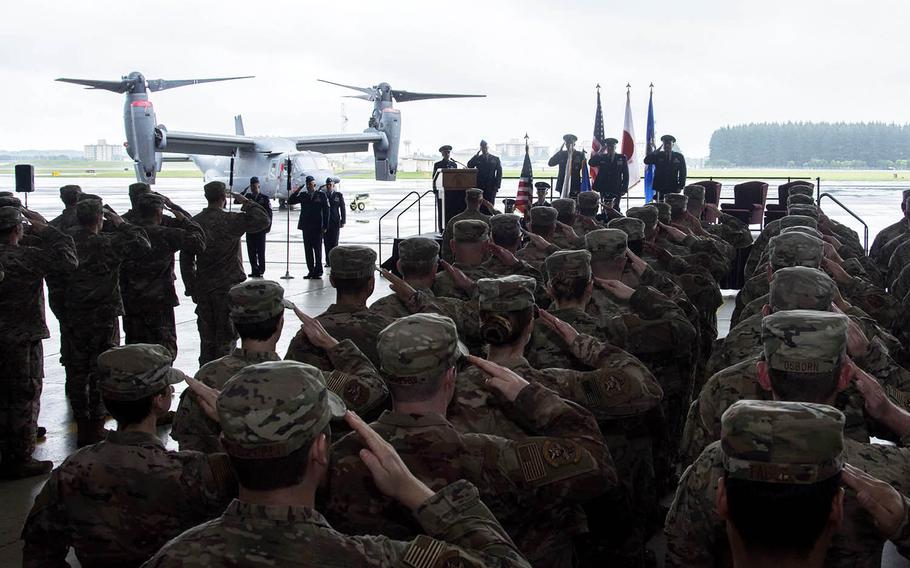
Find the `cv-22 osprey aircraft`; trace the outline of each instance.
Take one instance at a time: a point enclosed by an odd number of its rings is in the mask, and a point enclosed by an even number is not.
[[[260,192],[283,203],[287,198],[286,163],[291,160],[291,187],[303,186],[305,176],[311,175],[320,181],[333,175],[326,154],[361,152],[373,149],[375,164],[375,179],[382,181],[395,181],[397,171],[401,124],[401,112],[393,106],[393,102],[407,102],[427,99],[481,97],[486,95],[419,93],[393,89],[385,82],[372,87],[359,87],[319,80],[326,83],[358,91],[360,95],[348,97],[373,102],[373,110],[368,126],[362,133],[351,133],[282,137],[246,136],[240,116],[235,116],[235,135],[173,131],[158,123],[148,93],[195,84],[252,78],[251,76],[184,80],[146,79],[140,72],[133,72],[118,81],[60,78],[56,80],[82,85],[95,90],[104,90],[125,94],[124,119],[127,153],[133,159],[137,180],[153,184],[165,161],[191,160],[203,173],[206,181],[219,180],[227,183],[232,172],[235,179],[242,180],[254,176],[260,177]],[[179,154],[183,157],[169,157],[164,154]]]

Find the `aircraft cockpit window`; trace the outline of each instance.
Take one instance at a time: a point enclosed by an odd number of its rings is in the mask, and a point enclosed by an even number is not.
[[[327,158],[323,156],[315,157],[316,168],[322,170],[329,170],[330,166],[329,162]]]
[[[306,156],[298,156],[294,158],[294,165],[297,171],[311,171],[317,169],[315,160],[313,158]]]

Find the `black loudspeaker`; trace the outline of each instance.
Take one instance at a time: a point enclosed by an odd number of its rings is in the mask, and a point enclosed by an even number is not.
[[[15,167],[15,180],[16,184],[15,191],[19,193],[29,193],[35,191],[34,180],[34,168],[32,165],[22,164],[17,164]]]

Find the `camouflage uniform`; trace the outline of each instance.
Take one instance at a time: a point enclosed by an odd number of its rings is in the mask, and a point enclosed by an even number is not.
[[[196,306],[197,324],[201,342],[199,361],[201,365],[229,353],[235,344],[237,335],[228,316],[227,293],[232,285],[244,281],[246,277],[242,262],[240,240],[245,233],[263,231],[270,225],[270,219],[264,208],[253,202],[246,202],[239,212],[229,212],[217,207],[208,207],[192,218],[205,232],[205,250],[199,254],[187,250],[180,253],[180,267],[187,295],[191,295]],[[223,182],[211,182],[205,185],[205,196],[213,199],[227,191]]]
[[[789,213],[785,217],[767,223],[760,234],[755,240],[744,268],[744,274],[747,279],[754,275],[762,257],[769,243],[770,239],[780,234],[782,228],[790,226],[806,226],[817,230],[818,226],[817,217],[812,217],[804,215],[794,215]]]
[[[237,564],[264,564],[321,568],[328,566],[405,565],[425,567],[464,566],[529,567],[500,525],[479,499],[477,490],[468,482],[460,481],[441,489],[414,512],[424,534],[409,542],[394,541],[380,536],[347,536],[334,530],[320,513],[309,507],[298,505],[261,505],[235,500],[220,518],[194,528],[168,543],[147,565],[152,566],[203,566]],[[245,368],[220,393],[217,404],[225,446],[231,456],[252,460],[262,455],[285,456],[298,449],[307,447],[327,428],[331,418],[340,418],[345,410],[343,402],[325,388],[320,371],[308,365],[286,361],[263,363]]]
[[[601,195],[596,192],[581,192],[577,197],[577,210],[575,220],[572,226],[577,235],[582,238],[589,232],[605,227],[599,222],[595,218],[600,205]]]
[[[707,566],[730,565],[729,548],[724,527],[714,508],[716,484],[728,460],[728,443],[723,439],[708,446],[683,476],[665,525],[668,566]],[[764,319],[762,328],[765,356],[771,369],[798,369],[821,373],[835,370],[843,357],[846,345],[847,318],[836,314],[798,310],[779,312]],[[845,520],[835,535],[825,566],[880,566],[883,541],[865,513],[861,511],[853,495],[848,495],[845,501]],[[846,461],[876,477],[897,485],[904,492],[910,475],[910,463],[904,451],[897,448],[862,443],[849,438],[844,440]],[[819,444],[812,436],[819,428],[810,425],[809,430],[802,430],[792,440],[801,440],[800,453],[807,457]],[[729,411],[722,421],[721,437],[727,436]]]
[[[333,370],[323,372],[323,378],[329,389],[341,397],[349,408],[363,415],[367,415],[385,402],[388,393],[385,385],[375,368],[350,340],[343,340],[325,352]],[[266,280],[251,280],[233,286],[227,296],[232,321],[237,324],[258,323],[271,319],[282,313],[286,306],[282,288],[278,283]],[[223,451],[219,440],[221,430],[220,425],[205,414],[190,389],[185,389],[181,396],[170,437],[179,442],[181,449],[194,450],[210,453]],[[222,389],[230,378],[246,367],[263,362],[280,360],[278,353],[246,350],[242,348],[234,348],[232,353],[204,365],[196,374],[195,379],[215,389]]]
[[[460,221],[453,225],[452,238],[455,242],[466,243],[479,243],[488,241],[490,234],[490,226],[488,221],[482,221],[474,219]],[[470,294],[458,286],[448,272],[442,272],[437,274],[433,287],[434,295],[441,297],[451,297],[463,300],[470,300]],[[452,264],[463,272],[469,278],[476,281],[481,278],[494,276],[484,268],[482,264],[469,266],[464,264],[456,259]]]
[[[496,362],[509,368],[530,382],[539,384],[585,407],[594,414],[606,436],[623,484],[621,493],[606,496],[607,502],[598,500],[586,508],[593,529],[583,553],[588,557],[592,548],[623,563],[630,562],[630,557],[640,556],[643,549],[647,517],[655,513],[657,493],[655,489],[650,440],[641,431],[644,427],[639,419],[658,408],[663,393],[656,380],[641,362],[624,351],[580,333],[566,350],[590,372],[556,368],[536,369],[524,358]],[[497,396],[493,396],[483,388],[484,376],[476,369],[472,368],[456,376],[456,394],[449,408],[449,419],[460,431],[494,433],[511,438],[526,436]],[[521,277],[478,281],[480,309],[498,312],[525,308],[533,302],[531,280]]]
[[[544,267],[544,261],[548,256],[561,248],[551,242],[550,246],[546,250],[542,250],[532,243],[517,251],[515,255],[518,259],[526,262],[541,272],[546,280],[546,275]],[[542,229],[548,227],[554,227],[557,216],[557,210],[551,207],[538,206],[532,208],[530,213],[531,223],[532,227]]]
[[[905,211],[902,217],[899,221],[886,227],[879,232],[874,239],[869,251],[868,256],[873,259],[880,260],[880,256],[881,248],[887,243],[898,236],[905,233],[910,232],[910,218],[909,220]],[[910,190],[903,190],[901,198],[901,204],[905,204],[910,197]]]
[[[158,437],[133,429],[108,432],[106,440],[80,450],[68,458],[53,472],[35,501],[22,534],[25,545],[23,554],[25,567],[65,566],[68,550],[71,545],[82,566],[139,566],[169,540],[192,526],[217,516],[236,493],[236,483],[225,455],[207,456],[199,452],[169,452]],[[133,401],[153,395],[184,379],[183,373],[170,367],[171,354],[159,345],[136,344],[109,350],[99,356],[99,366],[106,372],[100,389],[107,400]]]
[[[129,258],[147,254],[151,247],[144,230],[125,221],[111,232],[93,233],[81,226],[71,228],[68,233],[73,237],[79,262],[78,268],[66,277],[65,297],[67,334],[71,343],[67,357],[67,377],[66,392],[77,420],[101,420],[106,414],[99,394],[96,360],[99,354],[120,343],[118,317],[124,313],[119,284],[120,265]],[[100,215],[101,201],[87,198],[78,204],[79,210],[86,208]]]
[[[567,198],[561,198],[553,201],[552,206],[557,212],[557,220],[571,227],[575,224],[577,204],[575,199]],[[576,238],[565,234],[560,227],[557,227],[551,240],[552,243],[562,249],[580,249],[584,248],[584,236],[576,234]]]
[[[436,488],[462,478],[472,482],[523,553],[536,566],[572,566],[572,504],[601,494],[617,481],[608,450],[592,415],[537,384],[527,386],[510,406],[517,419],[528,425],[532,436],[518,441],[490,435],[458,432],[444,416],[431,413],[417,415],[386,411],[372,427],[397,449],[410,470]],[[358,455],[363,443],[352,434],[334,444],[326,516],[341,531],[354,534],[381,534],[397,539],[412,538],[421,532],[404,507],[376,492],[371,476]],[[383,330],[378,341],[386,379],[404,389],[417,377],[439,377],[454,365],[459,352],[457,332],[452,321],[434,314],[415,314],[398,321]]]
[[[120,274],[120,285],[124,308],[123,324],[126,344],[148,343],[164,345],[176,358],[177,352],[177,342],[174,309],[179,303],[175,288],[174,255],[175,251],[184,251],[190,254],[200,254],[205,248],[205,236],[200,226],[190,219],[179,221],[173,218],[169,226],[157,225],[142,220],[136,223],[146,231],[152,249],[146,256],[129,258],[122,264]],[[163,198],[156,194],[146,194],[138,199],[159,208],[164,206]]]
[[[473,209],[469,207],[459,214],[452,216],[446,224],[442,237],[442,258],[448,262],[452,262],[453,258],[450,242],[454,235],[454,224],[459,221],[464,220],[479,220],[490,223],[490,216],[480,212],[479,209]],[[474,203],[478,208],[483,195],[483,191],[472,188],[465,191],[465,198],[467,203]]]
[[[0,282],[0,342],[3,346],[0,352],[0,428],[4,434],[0,438],[3,465],[26,461],[30,458],[35,446],[37,421],[44,374],[42,340],[50,336],[45,321],[43,279],[52,270],[60,272],[74,270],[78,264],[72,239],[51,225],[42,231],[35,234],[37,246],[11,245],[0,242],[0,265],[5,276]],[[18,209],[11,207],[0,207],[0,230],[6,230],[22,223],[22,216]]]

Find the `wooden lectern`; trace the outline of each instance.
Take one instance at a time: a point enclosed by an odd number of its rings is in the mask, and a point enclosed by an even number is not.
[[[439,231],[443,231],[450,218],[465,210],[465,190],[476,187],[477,175],[477,169],[473,168],[457,169],[452,168],[437,170],[437,176],[440,180],[443,191],[437,193],[441,206],[440,212],[441,224]]]

